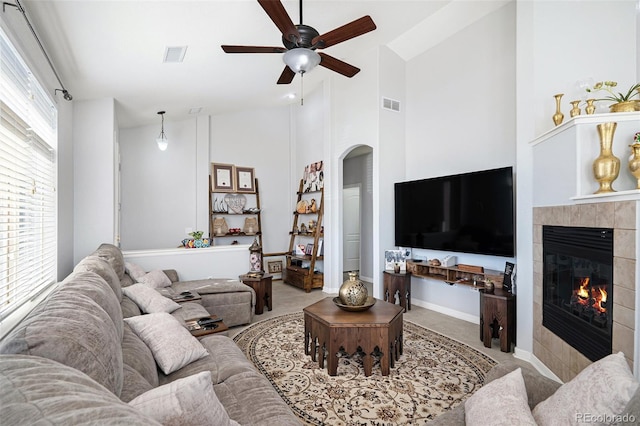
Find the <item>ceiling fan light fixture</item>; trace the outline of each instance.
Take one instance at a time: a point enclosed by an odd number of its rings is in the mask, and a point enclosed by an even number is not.
[[[284,53],[283,58],[284,62],[293,72],[303,74],[313,69],[320,63],[321,59],[320,55],[316,52],[307,48],[295,48]]]

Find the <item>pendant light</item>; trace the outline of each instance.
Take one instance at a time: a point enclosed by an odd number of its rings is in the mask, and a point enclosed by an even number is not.
[[[168,147],[168,140],[164,132],[164,117],[165,111],[158,111],[160,112],[156,113],[160,115],[162,119],[161,123],[161,132],[159,136],[156,140],[158,147],[161,151],[165,151]]]

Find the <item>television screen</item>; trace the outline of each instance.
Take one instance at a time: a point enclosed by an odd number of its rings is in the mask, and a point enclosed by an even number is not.
[[[512,167],[501,168],[413,181],[395,183],[395,242],[396,246],[514,257],[514,192]]]

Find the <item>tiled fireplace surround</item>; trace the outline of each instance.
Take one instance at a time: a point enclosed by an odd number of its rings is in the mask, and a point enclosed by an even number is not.
[[[533,250],[534,272],[533,329],[533,354],[563,381],[568,381],[592,362],[542,325],[542,290],[543,286],[542,225],[593,227],[614,228],[614,281],[613,336],[612,347],[613,353],[623,351],[631,368],[633,369],[635,327],[636,240],[636,201],[618,201],[582,204],[541,207],[533,207]]]

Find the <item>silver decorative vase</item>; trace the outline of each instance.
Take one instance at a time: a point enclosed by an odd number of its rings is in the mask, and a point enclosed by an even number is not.
[[[368,296],[368,291],[365,285],[358,278],[357,272],[348,272],[349,278],[345,281],[344,281],[339,290],[339,297],[342,304],[352,306],[361,306],[366,303]]]

